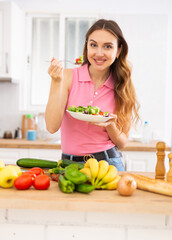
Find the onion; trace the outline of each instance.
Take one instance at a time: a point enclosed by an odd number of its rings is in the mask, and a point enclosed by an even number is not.
[[[136,190],[137,186],[136,182],[132,176],[125,174],[127,175],[122,176],[117,185],[117,191],[118,191],[120,195],[127,196],[128,196],[132,195],[135,190]]]

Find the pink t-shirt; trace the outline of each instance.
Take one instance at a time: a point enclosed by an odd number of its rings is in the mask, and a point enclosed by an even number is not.
[[[61,127],[61,142],[62,152],[66,154],[79,155],[89,155],[89,154],[107,150],[115,146],[110,139],[105,128],[89,124],[88,122],[81,121],[74,118],[67,112],[65,110],[64,116]],[[114,87],[114,80],[111,74],[102,86],[95,92],[94,89],[94,83],[90,77],[88,70],[88,64],[83,65],[83,66],[73,69],[73,76],[71,88],[69,92],[68,102],[67,103],[66,110],[70,104],[71,107],[73,105],[77,107],[90,105],[99,107],[103,112],[108,111],[113,114],[115,108]]]

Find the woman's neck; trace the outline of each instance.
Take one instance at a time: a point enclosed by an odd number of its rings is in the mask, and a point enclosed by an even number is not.
[[[95,91],[107,80],[110,74],[110,69],[108,69],[104,71],[97,71],[93,69],[92,68],[90,65],[88,70],[89,70],[90,77],[94,83],[95,85]]]

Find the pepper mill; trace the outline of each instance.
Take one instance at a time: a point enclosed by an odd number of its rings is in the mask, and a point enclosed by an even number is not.
[[[172,153],[170,153],[168,154],[169,162],[169,166],[170,166],[169,170],[167,174],[167,180],[168,182],[172,182]]]
[[[157,152],[157,162],[155,172],[155,178],[158,179],[164,180],[165,176],[165,162],[164,164],[165,156],[165,152],[166,144],[163,142],[159,142],[156,144]]]

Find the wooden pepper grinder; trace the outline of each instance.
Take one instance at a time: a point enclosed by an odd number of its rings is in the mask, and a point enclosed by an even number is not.
[[[172,182],[172,153],[170,153],[168,154],[169,162],[169,166],[170,166],[169,170],[167,174],[167,180],[168,182]]]
[[[164,164],[165,156],[165,152],[166,144],[163,142],[159,142],[156,144],[157,152],[157,162],[155,172],[155,178],[158,179],[164,180],[165,178],[165,162]]]

